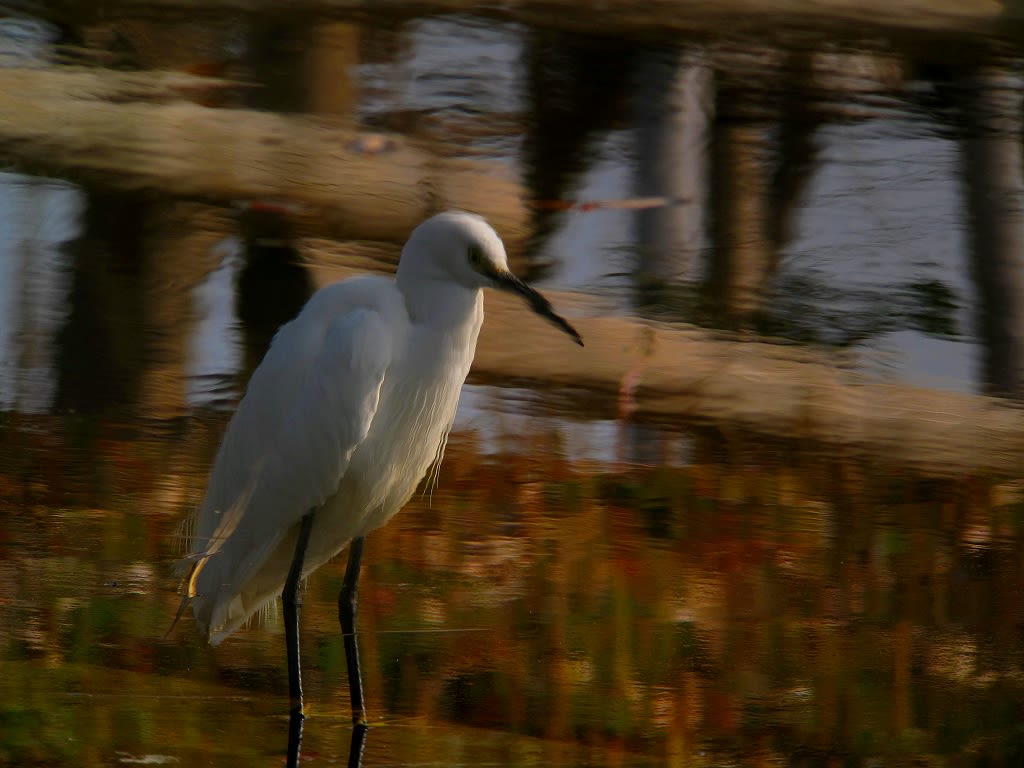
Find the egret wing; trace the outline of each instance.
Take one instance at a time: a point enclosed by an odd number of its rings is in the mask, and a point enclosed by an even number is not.
[[[196,615],[208,630],[217,627],[230,603],[240,594],[281,540],[306,513],[321,506],[336,490],[354,450],[365,437],[376,412],[381,387],[395,349],[394,307],[388,302],[380,303],[379,286],[368,279],[337,284],[317,293],[300,315],[278,332],[264,360],[257,369],[228,428],[214,464],[206,496],[196,522],[188,596],[193,598]],[[261,607],[246,599],[248,613]]]

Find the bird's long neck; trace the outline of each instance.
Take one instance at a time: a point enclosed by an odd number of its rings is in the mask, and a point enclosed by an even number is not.
[[[427,324],[441,332],[459,334],[464,330],[471,333],[474,342],[482,320],[482,289],[471,288],[444,280],[431,280],[405,281],[400,271],[396,278],[397,287],[403,294],[410,319],[414,325]]]

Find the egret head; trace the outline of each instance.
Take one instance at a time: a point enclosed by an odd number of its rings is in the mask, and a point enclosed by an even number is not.
[[[532,309],[567,334],[582,346],[582,341],[577,331],[563,318],[555,313],[547,299],[541,294],[510,272],[504,246],[499,236],[483,217],[460,211],[450,211],[430,217],[415,229],[403,249],[399,269],[399,280],[405,274],[416,280],[440,280],[457,283],[471,289],[489,287],[520,294]]]

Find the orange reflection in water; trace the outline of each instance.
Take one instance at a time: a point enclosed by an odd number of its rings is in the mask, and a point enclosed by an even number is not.
[[[367,540],[360,618],[365,683],[373,722],[366,765],[452,757],[439,746],[454,738],[458,760],[495,760],[504,764],[761,764],[879,759],[953,760],[982,755],[1002,764],[1017,748],[1022,689],[1020,481],[988,478],[930,479],[816,453],[814,448],[695,432],[693,462],[679,468],[616,467],[565,459],[557,429],[516,442],[516,452],[481,454],[473,432],[453,435],[440,484]],[[164,755],[187,761],[219,755],[227,763],[284,752],[286,702],[282,638],[277,615],[211,650],[197,641],[187,620],[164,640],[178,601],[169,567],[176,555],[175,526],[201,493],[221,422],[196,419],[188,428],[149,435],[112,424],[13,416],[5,425],[0,491],[7,513],[0,543],[2,683],[7,722],[0,745],[5,760],[98,766],[117,756]],[[305,755],[344,757],[348,717],[343,657],[335,616],[342,561],[309,579],[303,616],[304,670],[311,717]]]

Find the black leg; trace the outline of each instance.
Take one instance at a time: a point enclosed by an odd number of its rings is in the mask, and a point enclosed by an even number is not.
[[[362,764],[362,758],[368,727],[365,723],[359,723],[353,725],[348,762],[348,768],[361,768]]]
[[[358,729],[367,727],[365,707],[363,696],[355,626],[357,603],[357,590],[364,539],[360,537],[353,540],[349,546],[349,557],[341,591],[338,599],[339,617],[342,633],[348,673],[353,725]],[[353,744],[357,734],[353,731]],[[360,738],[360,754],[362,741]]]
[[[299,643],[299,615],[301,603],[300,586],[303,564],[312,526],[314,514],[311,510],[302,519],[293,559],[282,594],[289,684],[290,716],[288,754],[287,765],[291,768],[297,766],[302,734],[303,711]]]
[[[298,768],[300,751],[302,739],[304,717],[300,711],[294,710],[290,714],[289,723],[288,750],[287,755],[286,768]]]

